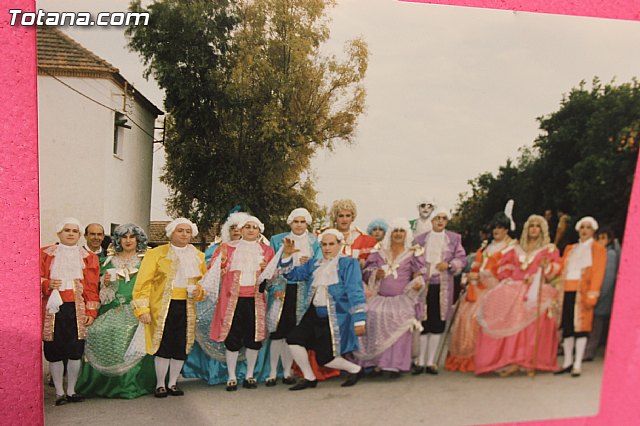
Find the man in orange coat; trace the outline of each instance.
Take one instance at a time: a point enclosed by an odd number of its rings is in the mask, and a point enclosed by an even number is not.
[[[75,393],[75,386],[79,373],[86,334],[86,327],[91,325],[97,316],[100,300],[98,291],[99,269],[98,256],[77,245],[81,235],[82,226],[78,220],[73,218],[66,218],[56,226],[59,244],[43,247],[40,252],[41,289],[43,300],[43,335],[45,359],[49,362],[50,371],[56,391],[56,405],[62,405],[68,402],[80,402],[84,399]],[[64,364],[66,360],[68,376],[66,398],[63,386]]]
[[[598,227],[598,223],[593,217],[587,216],[578,221],[575,228],[579,235],[578,243],[567,246],[563,256],[563,269],[564,293],[562,318],[564,361],[562,369],[554,374],[561,374],[571,372],[572,377],[578,377],[581,373],[581,365],[589,334],[591,332],[594,312],[594,308],[598,300],[606,265],[606,250],[600,245],[594,243],[593,236]],[[575,346],[575,359],[573,352]]]

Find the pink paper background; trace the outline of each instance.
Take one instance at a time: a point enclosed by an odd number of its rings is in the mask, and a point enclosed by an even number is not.
[[[3,117],[0,121],[0,218],[0,292],[0,394],[2,398],[0,425],[43,425],[43,389],[40,332],[40,298],[38,260],[39,237],[36,79],[37,75],[35,37],[34,28],[9,27],[9,8],[34,9],[34,2],[0,0],[0,41],[2,48],[0,59],[0,103],[3,107]],[[632,255],[640,250],[640,189],[638,168],[631,198],[611,326],[610,341],[607,351],[600,414],[595,417],[525,423],[529,425],[640,425],[640,405],[638,401],[638,386],[640,380],[640,315],[634,315],[634,308],[640,304],[640,292],[633,285],[633,277],[640,275],[640,262],[632,262]],[[448,0],[421,1],[429,3],[634,20],[640,20],[640,2],[636,0]],[[562,396],[558,394],[558,403],[562,403]]]

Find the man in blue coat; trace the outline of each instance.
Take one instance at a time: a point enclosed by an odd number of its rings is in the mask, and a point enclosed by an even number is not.
[[[337,369],[344,370],[348,373],[347,379],[341,386],[345,387],[355,385],[364,373],[361,367],[343,358],[342,355],[359,349],[357,337],[365,334],[366,308],[360,266],[357,259],[339,256],[343,234],[335,229],[328,229],[321,234],[319,239],[323,257],[320,261],[308,261],[304,265],[293,267],[293,256],[297,249],[294,241],[288,238],[284,240],[281,271],[288,281],[305,281],[305,312],[299,324],[288,334],[287,341],[291,354],[303,373],[304,379],[289,390],[300,390],[317,387],[317,380],[310,365],[306,349],[311,349],[315,351],[318,364]]]

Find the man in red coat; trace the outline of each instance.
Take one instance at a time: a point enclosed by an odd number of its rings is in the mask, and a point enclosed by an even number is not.
[[[357,215],[357,209],[355,203],[349,199],[334,200],[331,210],[331,215],[333,222],[335,228],[343,234],[344,238],[342,244],[341,253],[347,256],[359,259],[361,266],[363,266],[372,249],[377,246],[377,240],[358,229],[354,224],[355,219]]]
[[[214,288],[220,288],[212,324],[211,337],[213,341],[224,342],[228,374],[227,391],[237,391],[236,366],[240,349],[244,346],[247,363],[247,373],[242,387],[250,390],[258,387],[253,373],[262,343],[267,338],[266,317],[266,298],[261,284],[264,279],[273,275],[277,260],[273,262],[274,252],[272,248],[260,242],[260,237],[264,229],[263,223],[255,216],[245,216],[238,224],[242,236],[241,240],[224,243],[213,254],[210,274],[215,274]],[[267,266],[271,263],[270,273]]]
[[[77,245],[81,235],[82,226],[78,220],[73,218],[66,218],[56,226],[59,244],[43,247],[40,254],[41,289],[43,297],[43,335],[45,359],[49,362],[50,370],[56,391],[56,405],[62,405],[68,402],[80,402],[84,399],[75,393],[75,386],[80,368],[86,334],[86,327],[92,324],[97,315],[100,304],[98,289],[99,271],[99,261],[96,255]],[[66,397],[63,387],[64,364],[66,360],[68,379]]]

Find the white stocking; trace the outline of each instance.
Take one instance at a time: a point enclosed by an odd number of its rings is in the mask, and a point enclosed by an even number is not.
[[[570,366],[574,363],[573,358],[573,353],[575,337],[565,337],[562,344],[563,346],[564,358],[563,365],[563,369],[564,369]]]
[[[156,356],[154,359],[154,363],[157,381],[156,388],[165,387],[165,381],[167,373],[169,369],[170,363],[170,359],[160,357]]]
[[[311,381],[315,381],[316,377],[314,374],[309,361],[309,356],[306,349],[302,346],[298,345],[288,345],[291,354],[293,358],[301,370],[305,379]]]
[[[283,368],[284,377],[286,378],[291,376],[291,370],[293,359],[288,345],[285,344],[283,339],[282,351],[281,352],[281,357]]]
[[[227,365],[228,375],[228,380],[237,380],[236,375],[236,366],[238,358],[239,352],[237,351],[233,351],[225,350],[225,356]]]
[[[259,351],[257,350],[247,348],[246,351],[245,356],[246,354],[247,370],[246,377],[249,378],[253,378],[254,374],[255,365],[256,363]]]
[[[428,346],[427,361],[426,366],[435,366],[435,359],[436,355],[442,335],[443,334],[428,334]]]
[[[419,343],[420,343],[419,351],[419,355],[417,359],[416,360],[415,364],[422,367],[425,365],[425,361],[427,353],[428,339],[428,335],[426,334],[421,334]]]
[[[170,359],[170,365],[169,376],[168,387],[171,387],[177,384],[177,380],[181,372],[182,367],[184,363],[184,360]]]
[[[273,379],[277,377],[277,372],[278,362],[282,354],[284,342],[281,338],[276,340],[272,340],[270,346],[270,373],[269,378]]]
[[[78,379],[79,374],[81,365],[81,360],[73,360],[69,359],[67,363],[67,395],[71,396],[75,394],[75,386]]]
[[[587,337],[580,337],[576,339],[576,352],[574,364],[574,368],[578,370],[580,370],[587,342]]]
[[[327,367],[346,371],[353,374],[359,373],[362,367],[349,361],[348,361],[340,356],[338,356],[325,365]]]
[[[57,396],[62,396],[65,394],[63,386],[64,366],[63,361],[58,361],[56,362],[50,362],[49,367],[51,375],[55,388]]]

